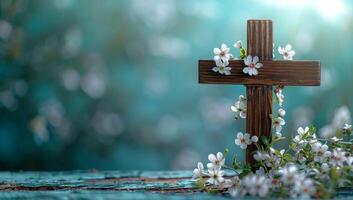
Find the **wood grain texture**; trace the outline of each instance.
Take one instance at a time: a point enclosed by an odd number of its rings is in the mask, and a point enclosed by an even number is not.
[[[271,85],[300,86],[298,85],[307,86],[316,86],[320,85],[321,74],[320,69],[320,61],[271,61],[272,60],[264,61],[260,61],[263,63],[263,67],[258,70],[259,74],[256,76],[251,76],[243,73],[244,64],[243,60],[232,60],[228,66],[232,68],[231,75],[226,76],[218,73],[213,72],[212,69],[215,65],[214,60],[199,60],[199,83],[212,84],[242,84]]]
[[[270,115],[272,112],[272,86],[268,85],[246,85],[247,97],[247,109],[246,128],[246,132],[253,136],[256,135],[260,139],[261,136],[265,136],[269,138],[271,137],[271,120]],[[253,165],[254,163],[253,154],[257,149],[255,145],[249,145],[246,151],[246,159],[247,163]]]
[[[101,171],[97,170],[87,171],[38,172],[0,172],[1,181],[0,182],[0,199],[68,199],[72,200],[91,199],[109,199],[130,200],[134,199],[145,200],[151,200],[149,199],[160,200],[168,199],[175,200],[193,199],[212,200],[225,200],[229,199],[229,195],[225,194],[226,190],[219,190],[225,195],[214,195],[203,192],[194,185],[196,181],[191,179],[192,173],[192,169],[185,171]],[[351,188],[339,189],[335,199],[351,199],[353,196],[353,192]],[[237,173],[227,170],[225,172],[225,178],[229,179]],[[254,198],[250,196],[240,198],[246,200]]]
[[[288,66],[278,65],[278,63],[273,61],[273,40],[272,21],[268,20],[247,20],[247,55],[258,56],[263,65],[262,69],[266,69],[264,70],[259,69],[259,74],[255,77],[247,78],[247,80],[256,80],[256,82],[262,81],[264,85],[255,85],[258,83],[251,83],[251,85],[243,82],[246,86],[247,94],[247,107],[246,130],[251,136],[257,135],[259,139],[262,136],[271,137],[271,121],[270,114],[272,114],[272,84],[279,84],[274,82],[278,80],[289,83],[292,80],[297,83],[297,70],[296,72],[298,64],[285,62],[286,64],[290,64],[294,70],[288,70]],[[246,162],[256,171],[255,164],[256,162],[253,157],[253,154],[257,149],[255,145],[250,145],[246,151]],[[286,74],[292,74],[292,76],[282,77]],[[237,70],[233,70],[239,73],[239,68],[235,68]],[[286,69],[285,73],[280,69]],[[240,70],[242,74],[242,66]]]
[[[270,20],[248,20],[247,23],[247,55],[257,56],[262,60],[272,60],[273,56],[273,51],[272,53],[273,45],[273,38],[272,21]]]

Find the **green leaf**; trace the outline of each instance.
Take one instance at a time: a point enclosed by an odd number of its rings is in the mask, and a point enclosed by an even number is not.
[[[262,143],[266,146],[270,145],[269,144],[269,140],[268,137],[264,136],[261,136],[260,139]]]
[[[243,170],[239,175],[240,179],[241,178],[251,173],[252,172],[251,167],[250,165],[246,164],[245,164],[243,168]]]
[[[240,167],[241,166],[237,163],[236,156],[233,156],[232,165],[233,168],[235,169],[239,169]]]
[[[316,133],[316,129],[315,126],[311,125],[309,127],[309,132],[311,136],[313,133]]]
[[[246,52],[244,48],[240,48],[240,59],[244,59],[246,56]]]
[[[199,178],[196,182],[195,184],[197,188],[204,189],[206,187],[205,182],[203,178]]]

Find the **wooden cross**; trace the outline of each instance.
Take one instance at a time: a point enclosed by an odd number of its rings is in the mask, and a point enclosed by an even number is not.
[[[215,65],[214,60],[199,60],[199,83],[210,84],[242,84],[246,86],[247,96],[247,104],[246,133],[260,137],[265,136],[271,139],[271,127],[272,125],[270,115],[272,112],[272,89],[273,85],[288,86],[319,86],[321,77],[319,61],[300,61],[278,60],[273,60],[273,33],[271,20],[247,20],[247,55],[258,56],[263,67],[258,70],[259,72],[257,76],[250,76],[242,71],[245,65],[243,60],[232,60],[228,63],[231,68],[231,75],[225,76],[211,70]],[[256,150],[256,146],[252,145],[247,148],[246,155],[246,162],[254,167],[254,161],[252,153]]]

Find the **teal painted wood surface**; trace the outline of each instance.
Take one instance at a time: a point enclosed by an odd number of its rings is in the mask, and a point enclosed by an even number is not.
[[[228,199],[231,197],[224,195],[212,195],[202,192],[194,186],[194,181],[190,178],[192,174],[191,171],[70,171],[66,172],[0,172],[0,199],[173,199]],[[353,199],[353,191],[347,190],[341,190],[336,199]],[[233,174],[228,171],[225,175],[229,176]]]

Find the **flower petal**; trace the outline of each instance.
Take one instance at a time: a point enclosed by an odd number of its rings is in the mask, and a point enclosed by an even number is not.
[[[263,67],[263,64],[262,63],[258,63],[254,66],[257,68],[259,68]]]
[[[250,69],[249,67],[245,67],[244,69],[243,67],[243,73],[248,74]]]
[[[253,59],[252,63],[253,62],[255,65],[258,61],[259,63],[259,59],[258,56],[254,56]]]
[[[221,52],[222,51],[218,48],[214,48],[213,53],[217,55],[219,55]]]
[[[243,137],[243,133],[242,132],[238,132],[237,134],[237,138],[242,138]]]
[[[283,49],[280,45],[278,48],[278,52],[281,54],[285,53],[284,52],[284,47]]]
[[[253,75],[258,75],[258,70],[254,68],[251,70],[253,71]]]
[[[216,161],[216,156],[213,154],[209,154],[208,157],[209,161],[214,162]]]
[[[290,44],[287,44],[285,47],[285,49],[287,52],[291,50],[291,48],[292,48]]]
[[[250,55],[248,56],[247,56],[246,60],[247,58],[247,63],[250,63],[248,65],[253,62],[251,61],[253,60],[251,55]]]
[[[220,152],[217,153],[217,158],[218,160],[222,160],[223,158],[223,154]]]
[[[228,50],[229,52],[229,49],[226,44],[223,43],[221,46],[221,50],[223,51],[227,51]]]
[[[244,119],[246,118],[246,112],[243,111],[239,113],[239,116]]]
[[[203,163],[202,162],[198,162],[197,167],[197,168],[202,170],[203,169],[204,169]]]

